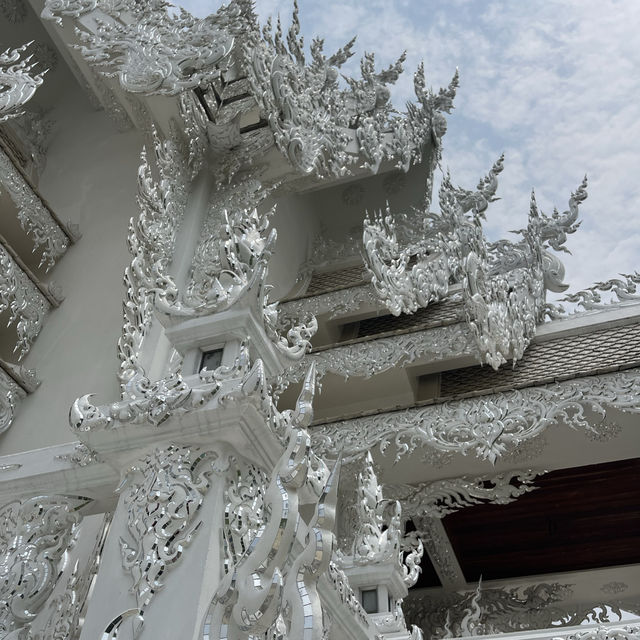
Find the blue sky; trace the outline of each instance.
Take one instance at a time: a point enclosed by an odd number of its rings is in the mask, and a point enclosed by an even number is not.
[[[572,291],[640,267],[640,3],[633,0],[439,0],[299,0],[302,31],[307,43],[316,35],[325,38],[325,51],[332,52],[357,34],[354,72],[363,51],[374,51],[381,66],[391,63],[406,49],[408,55],[403,76],[395,88],[394,101],[399,108],[412,96],[412,74],[420,60],[424,60],[428,81],[433,87],[446,86],[457,66],[460,71],[460,87],[444,141],[444,166],[449,166],[455,183],[471,189],[502,152],[506,155],[498,193],[502,199],[487,210],[487,228],[490,238],[504,236],[508,230],[524,227],[528,211],[530,192],[535,187],[539,207],[549,215],[555,206],[564,211],[570,192],[578,186],[585,172],[589,178],[589,197],[582,207],[582,226],[566,243],[574,255],[563,257]],[[279,13],[286,29],[290,20],[292,0],[257,0],[256,7],[262,20]],[[180,5],[202,17],[220,6],[215,0],[182,0]]]

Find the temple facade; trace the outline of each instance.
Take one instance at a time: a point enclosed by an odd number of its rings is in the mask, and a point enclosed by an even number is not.
[[[446,88],[428,88],[422,66],[414,74],[415,100],[401,113],[392,106],[390,89],[403,71],[404,57],[382,70],[367,53],[355,78],[342,67],[353,54],[353,40],[336,52],[325,52],[320,38],[304,47],[295,2],[290,24],[259,24],[251,0],[234,0],[203,20],[157,0],[8,0],[1,6],[0,112],[0,640],[410,640],[496,636],[525,640],[639,640],[640,624],[640,273],[624,274],[575,292],[565,280],[562,258],[587,211],[587,179],[577,176],[575,192],[558,195],[558,209],[545,214],[532,193],[529,211],[512,213],[520,230],[503,239],[487,238],[483,226],[509,164],[500,156],[474,188],[443,170],[447,124],[458,86],[457,71]]]

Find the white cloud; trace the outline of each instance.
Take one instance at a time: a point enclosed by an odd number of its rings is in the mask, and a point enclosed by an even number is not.
[[[375,51],[381,65],[393,62],[404,49],[408,50],[407,71],[396,87],[395,100],[398,106],[411,97],[413,69],[424,58],[429,81],[436,86],[447,84],[457,65],[461,73],[461,86],[445,140],[445,162],[457,182],[471,188],[503,150],[507,156],[498,194],[503,198],[489,209],[489,230],[495,235],[525,225],[530,191],[534,186],[541,209],[549,213],[555,205],[563,211],[571,191],[577,187],[585,172],[590,176],[589,198],[582,207],[583,226],[567,243],[574,255],[565,259],[568,280],[574,289],[640,267],[640,218],[637,211],[640,200],[640,74],[636,73],[640,65],[640,3],[606,0],[548,0],[544,3],[501,0],[483,3],[458,0],[445,3],[421,0],[299,0],[302,30],[308,43],[314,35],[324,36],[326,51],[336,49],[357,33],[357,52]],[[262,19],[279,12],[285,25],[289,22],[292,3],[282,0],[257,0],[257,9]],[[183,0],[182,5],[201,16],[216,8],[200,0]]]

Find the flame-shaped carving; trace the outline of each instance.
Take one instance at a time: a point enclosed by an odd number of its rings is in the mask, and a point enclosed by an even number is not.
[[[310,449],[310,438],[305,429],[312,417],[311,405],[315,383],[314,371],[311,367],[294,412],[285,415],[286,448],[275,468],[264,498],[264,513],[269,515],[245,552],[223,578],[211,605],[204,625],[203,638],[240,639],[265,633],[271,629],[286,636],[321,640],[322,634],[322,611],[316,586],[319,576],[328,569],[333,545],[333,527],[340,462],[336,464],[317,496],[314,513],[307,526],[300,517],[298,492],[305,485],[309,485],[313,466],[319,462]]]

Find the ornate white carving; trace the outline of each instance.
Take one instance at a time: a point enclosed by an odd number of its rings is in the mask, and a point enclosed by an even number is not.
[[[2,433],[10,427],[17,412],[20,403],[26,396],[26,392],[2,369],[0,369],[0,433]]]
[[[367,216],[364,221],[363,240],[367,269],[371,276],[371,285],[382,302],[396,317],[402,313],[413,313],[419,309],[426,307],[432,302],[441,300],[446,296],[456,263],[448,254],[447,240],[440,234],[430,241],[433,247],[422,246],[418,247],[410,245],[402,249],[398,241],[394,221],[388,205],[384,217],[380,211],[372,220]],[[415,264],[409,268],[409,262],[415,258]]]
[[[232,184],[218,192],[215,206],[210,211],[203,226],[202,239],[194,254],[192,277],[183,297],[186,308],[173,308],[171,312],[183,315],[195,315],[210,314],[228,309],[246,296],[255,298],[266,334],[282,354],[291,359],[300,359],[310,347],[310,339],[318,329],[315,317],[309,314],[302,318],[288,319],[281,314],[278,303],[269,303],[265,293],[264,282],[267,274],[268,264],[277,238],[276,229],[269,230],[269,220],[275,208],[259,214],[257,207],[270,193],[255,180],[248,178],[240,184]]]
[[[494,628],[491,624],[482,622],[482,609],[479,604],[481,596],[481,581],[480,579],[477,589],[471,596],[467,605],[462,612],[462,616],[454,631],[450,629],[451,620],[448,614],[445,626],[445,633],[442,638],[462,636],[478,636],[491,634],[495,632]]]
[[[17,208],[17,216],[21,226],[34,243],[34,249],[43,248],[39,266],[46,265],[47,272],[65,252],[69,245],[69,239],[44,205],[39,197],[15,167],[5,152],[0,149],[0,183],[6,190]]]
[[[203,638],[238,639],[269,633],[268,637],[306,637],[319,640],[323,633],[323,614],[317,590],[317,580],[329,567],[333,542],[333,528],[339,464],[338,462],[318,493],[315,489],[316,482],[310,482],[310,476],[319,476],[312,466],[317,463],[326,472],[326,466],[311,453],[309,436],[306,430],[313,418],[311,403],[315,384],[313,367],[311,366],[295,411],[289,412],[283,424],[286,441],[286,448],[275,468],[264,498],[265,521],[246,551],[223,578],[213,599],[204,623]],[[315,511],[307,526],[300,517],[298,491],[307,484],[315,497]],[[293,547],[297,540],[302,549]]]
[[[292,327],[282,337],[277,303],[270,304],[266,298],[264,283],[268,261],[276,236],[273,229],[267,237],[269,214],[259,214],[256,209],[232,211],[215,211],[205,224],[203,240],[195,251],[193,276],[182,299],[168,268],[173,258],[177,229],[183,216],[189,183],[205,149],[200,147],[191,147],[184,153],[177,139],[161,140],[154,134],[154,146],[160,180],[154,180],[147,154],[143,150],[138,183],[138,198],[141,209],[139,217],[130,223],[129,246],[133,257],[124,277],[127,295],[124,305],[123,332],[118,344],[124,403],[148,395],[150,384],[139,362],[141,346],[151,321],[154,306],[162,313],[186,317],[212,313],[226,309],[247,295],[263,317],[265,331],[282,354],[290,358],[301,358],[310,346],[309,339],[318,327],[313,317],[307,323]],[[266,194],[255,183],[249,183],[235,196],[233,187],[228,190],[229,203],[236,206],[253,199],[257,202]],[[182,101],[184,122],[195,127],[188,101]],[[183,383],[177,373],[168,383],[174,389]],[[218,226],[220,216],[224,216],[223,237]]]
[[[587,311],[598,309],[606,309],[612,304],[618,304],[628,302],[637,302],[640,298],[640,294],[637,293],[637,287],[640,282],[640,273],[636,272],[630,274],[620,274],[624,280],[618,279],[611,279],[605,282],[598,282],[588,289],[579,291],[575,293],[567,294],[562,300],[573,303]],[[605,303],[602,298],[602,293],[611,293],[611,300]]]
[[[215,195],[215,202],[208,211],[201,232],[201,240],[194,253],[191,277],[184,295],[184,302],[200,313],[211,313],[224,310],[233,305],[257,281],[261,280],[276,239],[276,233],[274,229],[267,233],[274,209],[259,214],[256,208],[269,194],[256,179],[246,179],[239,185],[233,184],[219,190]]]
[[[547,427],[559,420],[574,429],[596,432],[602,427],[585,418],[584,411],[587,407],[604,421],[609,407],[634,414],[640,412],[640,369],[595,376],[481,397],[351,419],[319,426],[313,430],[314,449],[322,455],[336,457],[341,450],[346,457],[362,452],[378,444],[383,453],[392,442],[396,448],[396,459],[414,451],[419,446],[429,446],[443,451],[463,453],[475,451],[477,455],[493,462],[504,453],[517,448],[519,444],[542,433]]]
[[[473,192],[452,185],[449,174],[444,176],[439,192],[440,214],[430,213],[432,180],[431,167],[428,172],[423,209],[401,217],[405,239],[401,242],[396,229],[397,225],[389,209],[364,222],[363,240],[367,268],[372,278],[372,285],[380,299],[394,315],[413,312],[445,297],[452,282],[461,283],[467,321],[474,336],[480,360],[496,369],[510,359],[515,362],[521,358],[545,312],[545,289],[562,292],[567,286],[561,283],[565,268],[547,249],[563,250],[567,234],[577,230],[578,205],[586,198],[586,178],[569,200],[569,210],[561,215],[556,210],[551,218],[540,212],[532,195],[528,227],[517,232],[524,238],[517,243],[504,240],[488,244],[481,229],[488,204],[496,199],[497,178],[503,167],[502,156]]]
[[[254,465],[237,460],[231,464],[226,490],[225,524],[223,534],[225,549],[224,565],[225,573],[229,573],[245,553],[256,536],[260,528],[264,523],[264,505],[265,491],[269,481],[268,475]]]
[[[81,619],[86,611],[89,592],[98,570],[102,556],[102,552],[111,520],[111,514],[104,516],[103,524],[98,533],[94,547],[88,558],[89,562],[82,567],[77,559],[69,577],[64,591],[48,601],[48,608],[51,612],[46,623],[39,632],[33,635],[33,640],[69,640],[78,638],[81,630]]]
[[[75,466],[84,467],[100,461],[100,458],[96,451],[92,450],[85,443],[79,443],[75,445],[72,453],[60,455],[56,456],[56,459],[62,460],[70,462]]]
[[[403,236],[403,242],[399,241],[396,224],[388,206],[384,216],[380,211],[371,220],[367,215],[363,227],[363,239],[366,265],[378,296],[394,315],[413,312],[443,298],[447,294],[451,280],[459,281],[464,274],[465,258],[484,240],[476,220],[465,215],[470,210],[482,216],[490,201],[494,200],[497,187],[497,176],[502,170],[502,157],[480,182],[476,193],[453,187],[449,175],[444,177],[440,190],[440,215],[430,213],[433,167],[427,167],[427,177],[422,209],[399,216],[402,225],[398,231]]]
[[[473,354],[474,348],[473,336],[464,324],[454,324],[441,327],[374,340],[370,340],[310,353],[302,362],[295,364],[281,376],[284,382],[292,382],[302,379],[304,368],[310,360],[316,364],[319,379],[329,372],[345,377],[370,377],[399,365],[405,365],[423,357],[428,358],[433,361]]]
[[[413,587],[416,583],[421,572],[420,562],[424,553],[424,546],[422,540],[418,540],[416,545],[410,550],[404,561],[404,565],[403,569],[404,575],[404,581],[407,587]]]
[[[621,619],[623,613],[617,603],[577,604],[565,601],[573,594],[573,585],[557,583],[540,583],[514,588],[482,588],[480,583],[474,591],[447,592],[427,602],[423,599],[409,597],[405,602],[405,615],[422,627],[430,637],[443,638],[495,634],[536,629],[545,629],[572,626],[584,623],[608,623],[612,613]],[[565,634],[559,637],[567,640],[573,636]],[[591,629],[584,632],[591,635],[598,630]]]
[[[144,3],[124,6],[120,0],[47,0],[41,17],[60,21],[61,16],[77,16],[98,9],[109,18],[98,21],[92,31],[80,31],[82,53],[87,61],[103,69],[107,75],[117,76],[122,87],[128,91],[149,94],[175,95],[186,90],[211,85],[232,62],[229,55],[235,47],[236,62],[246,69],[251,90],[270,127],[277,144],[296,169],[305,173],[344,175],[359,157],[365,166],[376,172],[385,157],[404,170],[421,159],[423,145],[431,141],[436,157],[440,152],[440,140],[447,128],[443,114],[450,112],[458,83],[457,71],[448,87],[436,93],[427,89],[422,64],[413,79],[418,104],[413,104],[399,117],[391,107],[389,85],[395,83],[402,71],[403,56],[387,69],[376,73],[374,56],[367,53],[361,62],[361,79],[347,78],[347,89],[338,85],[339,69],[352,54],[353,41],[329,58],[322,53],[322,40],[316,39],[311,46],[312,63],[306,64],[299,33],[298,10],[294,4],[293,22],[285,42],[280,25],[272,35],[270,27],[260,29],[250,3],[235,2],[204,19],[197,19],[185,11],[170,15],[165,6]],[[222,138],[228,138],[233,121],[223,123]]]
[[[172,374],[158,381],[146,384],[141,390],[139,397],[132,396],[107,406],[94,406],[90,400],[93,394],[87,394],[74,401],[69,414],[70,426],[77,431],[87,431],[111,428],[117,425],[130,423],[137,424],[145,422],[157,426],[169,418],[176,410],[189,411],[202,406],[218,391],[219,385],[215,378],[216,372],[222,375],[224,367],[221,367],[210,375],[203,373],[203,386],[194,389],[186,383],[179,374]],[[214,379],[213,383],[204,382],[205,375],[208,379]]]
[[[126,0],[45,0],[44,7],[41,13],[41,18],[55,21],[59,24],[62,24],[61,16],[77,18],[94,10],[99,9],[108,15],[116,16],[128,6]]]
[[[490,275],[490,265],[486,243],[479,240],[463,261],[463,299],[469,325],[475,336],[481,361],[490,364],[495,370],[512,358],[513,363],[521,359],[535,332],[536,326],[541,320],[544,298],[544,275],[542,269],[542,251],[536,240],[538,218],[534,200],[532,200],[530,219],[524,242],[529,246],[531,261],[530,267],[518,268],[504,274]],[[473,216],[476,224],[480,216]]]
[[[352,520],[353,532],[353,539],[349,556],[338,553],[340,562],[344,567],[380,565],[388,564],[396,568],[407,586],[411,587],[416,583],[421,571],[420,562],[424,550],[422,542],[413,534],[403,535],[403,516],[400,502],[394,499],[384,499],[381,486],[378,482],[373,466],[373,459],[368,451],[364,458],[364,466],[357,476],[355,501],[352,507],[347,507],[355,513]],[[401,626],[405,627],[399,602],[398,603]],[[343,503],[340,508],[346,509]]]
[[[333,319],[355,310],[366,304],[377,305],[377,300],[370,285],[349,288],[309,297],[280,303],[280,311],[284,319],[289,319],[293,321],[298,321],[302,318],[310,316],[318,316],[329,312],[328,319]]]
[[[137,624],[142,625],[145,612],[157,591],[163,587],[166,575],[180,559],[202,524],[197,517],[205,495],[210,487],[210,478],[211,473],[225,471],[229,461],[219,457],[217,453],[184,446],[171,445],[165,448],[159,448],[148,454],[129,470],[120,489],[128,512],[127,521],[128,535],[120,540],[120,545],[123,568],[130,573],[133,583],[132,590],[139,610]]]
[[[442,114],[450,112],[458,81],[457,72],[448,87],[436,94],[427,89],[422,66],[415,73],[414,84],[418,104],[410,104],[406,113],[399,115],[392,112],[388,85],[394,84],[401,73],[405,55],[387,69],[376,73],[374,54],[366,54],[361,63],[361,79],[346,77],[348,88],[342,89],[338,83],[340,68],[352,54],[353,40],[330,57],[324,56],[322,39],[315,39],[311,46],[311,63],[307,64],[299,33],[298,9],[295,2],[292,23],[285,39],[279,22],[274,33],[269,23],[263,30],[253,29],[243,43],[246,68],[253,93],[272,130],[278,147],[296,169],[303,173],[345,175],[359,155],[361,164],[376,172],[384,159],[390,159],[405,171],[412,163],[420,160],[423,147],[428,140],[438,149],[447,124]],[[348,146],[356,147],[357,154],[352,156]]]
[[[381,635],[387,633],[393,632],[402,629],[406,629],[406,624],[402,608],[402,600],[396,600],[392,611],[385,613],[372,616],[376,629]]]
[[[59,496],[39,496],[12,502],[0,509],[0,633],[5,635],[22,628],[35,618],[44,605],[53,590],[59,575],[59,565],[64,553],[71,542],[74,529],[79,521],[78,509],[87,503],[88,499]]]
[[[155,3],[132,4],[115,0],[47,0],[41,17],[60,20],[60,15],[76,16],[98,8],[111,19],[98,21],[93,31],[78,32],[82,43],[79,50],[88,62],[97,66],[108,76],[117,76],[122,88],[133,93],[176,95],[180,92],[209,84],[219,77],[221,65],[232,49],[235,36],[243,30],[252,12],[248,3],[234,2],[204,19],[197,19],[184,10],[176,14],[168,14],[168,6]],[[120,12],[128,14],[120,20]]]
[[[17,336],[17,341],[14,347],[14,352],[18,352],[18,359],[22,359],[29,350],[32,343],[40,332],[46,315],[49,309],[48,301],[36,286],[20,268],[6,250],[0,244],[0,313],[8,309],[10,313],[8,324],[15,325]]]
[[[123,424],[137,424],[146,423],[158,426],[177,412],[188,412],[203,406],[215,396],[219,406],[239,401],[245,402],[255,397],[258,401],[258,406],[276,435],[282,437],[282,422],[287,412],[282,413],[277,410],[274,400],[268,393],[262,360],[258,360],[251,366],[247,341],[242,344],[233,366],[222,365],[213,371],[202,369],[199,374],[199,384],[192,386],[186,383],[178,372],[154,382],[143,377],[134,380],[134,384],[127,385],[122,400],[108,405],[95,406],[91,401],[93,394],[85,394],[73,402],[69,414],[70,427],[76,431],[88,431],[113,428]]]
[[[31,99],[43,81],[44,72],[34,73],[36,62],[31,63],[31,55],[23,59],[23,54],[29,45],[27,44],[15,49],[8,49],[0,54],[0,122],[21,114],[21,107]]]
[[[466,476],[416,484],[386,485],[387,493],[400,502],[404,518],[414,516],[436,518],[441,518],[462,508],[482,503],[505,504],[512,502],[518,497],[537,488],[531,484],[536,477],[544,473],[532,470],[521,471],[516,470],[498,474],[474,477]]]
[[[154,148],[160,179],[156,182],[153,178],[147,153],[144,149],[141,156],[142,161],[138,174],[138,200],[141,210],[137,219],[131,218],[128,239],[132,259],[124,274],[126,297],[123,306],[124,320],[122,334],[118,342],[118,353],[121,365],[119,376],[124,396],[139,395],[136,388],[148,386],[149,382],[139,362],[142,343],[151,321],[154,302],[164,308],[174,303],[178,294],[176,285],[166,271],[173,256],[176,230],[180,223],[184,210],[189,168],[183,157],[178,144],[173,140],[160,141],[154,134]]]
[[[401,563],[401,512],[399,503],[394,500],[383,500],[382,488],[379,484],[373,468],[373,461],[369,452],[367,452],[363,471],[358,474],[356,508],[356,529],[352,549],[353,563],[361,565],[395,560]]]

